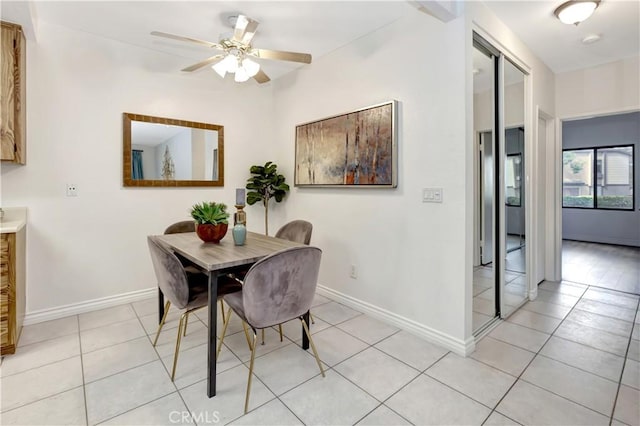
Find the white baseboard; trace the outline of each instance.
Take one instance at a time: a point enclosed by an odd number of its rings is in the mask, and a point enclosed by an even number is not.
[[[475,339],[473,336],[465,341],[460,340],[407,318],[401,316],[376,306],[344,294],[324,286],[318,284],[317,289],[318,293],[331,299],[360,311],[384,322],[395,326],[410,333],[423,338],[428,341],[446,348],[461,356],[469,356],[475,349]]]
[[[118,295],[101,298],[37,311],[29,312],[25,314],[23,325],[30,325],[61,318],[120,305],[146,299],[157,295],[157,287],[153,287],[145,290],[139,290]]]

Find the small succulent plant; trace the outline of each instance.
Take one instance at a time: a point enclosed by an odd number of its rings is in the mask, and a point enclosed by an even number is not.
[[[227,211],[227,207],[224,203],[206,202],[201,202],[192,206],[191,215],[198,224],[210,224],[214,225],[221,224],[228,224],[228,219],[230,215]]]

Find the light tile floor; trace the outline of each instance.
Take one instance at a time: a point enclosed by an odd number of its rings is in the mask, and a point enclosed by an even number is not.
[[[485,325],[495,317],[495,292],[493,274],[493,269],[489,266],[479,266],[474,268],[473,279],[473,330],[476,331]],[[508,270],[505,274],[505,307],[508,315],[527,299],[527,295],[524,274]]]
[[[574,241],[563,240],[562,247],[562,272],[564,280],[612,289],[631,293],[640,294],[640,248]]]
[[[249,414],[242,415],[248,368],[248,349],[238,318],[233,319],[218,365],[218,396],[206,398],[206,312],[200,311],[191,319],[187,336],[183,340],[175,383],[169,377],[178,314],[174,310],[156,348],[152,347],[157,302],[153,299],[25,327],[17,355],[4,357],[0,367],[1,425],[107,424],[114,425],[183,424],[293,425],[297,424],[366,425],[444,424],[495,425],[640,424],[640,321],[637,296],[568,283],[542,283],[539,300],[531,302],[481,340],[472,356],[464,358],[321,296],[316,296],[313,311],[316,321],[311,329],[328,374],[322,379],[311,354],[299,348],[300,324],[291,323],[284,326],[285,341],[281,343],[275,330],[266,332],[266,344],[258,348]]]

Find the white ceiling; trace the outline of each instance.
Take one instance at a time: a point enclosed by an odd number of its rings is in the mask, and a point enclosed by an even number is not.
[[[561,23],[553,14],[554,10],[566,0],[562,0],[524,1],[487,1],[487,6],[541,59],[556,73],[591,67],[640,54],[640,0],[602,0],[599,6],[590,18],[577,26]],[[597,34],[602,37],[600,41],[586,46],[580,41],[589,34]]]
[[[260,22],[252,44],[255,48],[261,48],[309,53],[316,59],[415,10],[405,1],[378,2],[308,1],[286,2],[258,1],[136,1],[89,1],[77,2],[40,1],[34,3],[38,19],[130,44],[174,55],[183,59],[175,72],[220,52],[204,46],[152,36],[150,32],[155,30],[209,41],[218,42],[220,34],[233,31],[227,17],[240,12]],[[264,71],[273,79],[303,65],[284,61],[260,60]],[[214,73],[208,66],[196,73]]]
[[[176,74],[181,69],[214,54],[208,47],[150,36],[151,31],[162,31],[216,42],[220,34],[232,30],[226,19],[229,14],[241,12],[261,23],[253,42],[254,47],[310,53],[316,59],[410,13],[421,13],[407,1],[292,1],[286,2],[264,1],[82,1],[61,2],[57,1],[41,1],[29,3],[37,19],[172,55],[177,59]],[[553,11],[563,0],[543,0],[539,1],[486,1],[487,6],[504,22],[555,72],[584,68],[640,54],[640,1],[603,0],[593,17],[576,27],[563,24],[553,16]],[[2,0],[2,19],[21,23],[25,18],[25,1],[13,2]],[[262,60],[263,69],[273,79],[303,65],[281,61]],[[591,33],[602,34],[602,41],[591,45],[582,45],[580,39]],[[206,67],[195,74],[204,75],[212,70]]]

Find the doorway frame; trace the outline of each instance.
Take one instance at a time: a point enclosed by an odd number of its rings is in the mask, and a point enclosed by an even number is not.
[[[554,131],[555,141],[554,157],[552,160],[555,165],[556,174],[554,177],[554,187],[556,192],[555,203],[553,214],[555,220],[554,227],[555,235],[551,236],[554,250],[552,262],[548,265],[553,273],[553,281],[560,282],[562,281],[562,195],[563,180],[562,173],[562,150],[563,146],[562,129],[562,125],[564,121],[569,121],[615,115],[636,112],[640,112],[640,105],[636,106],[611,109],[606,109],[598,111],[584,112],[559,116],[554,120],[555,132]]]

